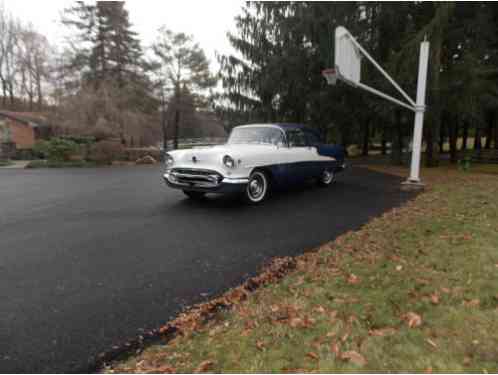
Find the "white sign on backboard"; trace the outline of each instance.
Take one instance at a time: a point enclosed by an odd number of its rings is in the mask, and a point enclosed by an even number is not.
[[[339,74],[342,78],[355,84],[360,82],[361,72],[361,55],[358,49],[353,43],[348,31],[344,27],[340,26],[335,29],[335,66]]]

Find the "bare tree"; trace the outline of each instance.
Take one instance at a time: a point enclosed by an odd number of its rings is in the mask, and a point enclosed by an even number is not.
[[[173,92],[173,98],[169,101],[175,105],[174,120],[174,149],[178,148],[178,142],[180,115],[180,107],[182,92],[188,92],[192,93],[194,97],[199,97],[202,91],[214,86],[217,80],[211,75],[209,68],[209,63],[203,51],[198,44],[193,41],[192,37],[184,33],[175,33],[163,27],[159,31],[159,36],[156,42],[153,46],[153,51],[159,60],[158,69],[162,84],[161,93],[168,89]]]

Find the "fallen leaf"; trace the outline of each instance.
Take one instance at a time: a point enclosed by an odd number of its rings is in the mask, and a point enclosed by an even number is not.
[[[464,305],[470,307],[474,307],[479,306],[480,302],[480,300],[478,299],[474,299],[470,300],[466,301],[465,300]]]
[[[346,360],[355,364],[359,366],[364,366],[367,362],[365,358],[359,353],[355,351],[347,351],[342,353],[341,358],[341,359]]]
[[[204,360],[206,361],[202,361],[199,365],[194,371],[194,373],[200,373],[205,372],[208,370],[213,366],[214,362],[210,360]]]
[[[335,342],[331,345],[331,350],[335,355],[339,357],[340,355],[340,347],[339,343]]]
[[[264,349],[265,344],[264,343],[263,341],[258,341],[256,342],[256,346],[259,350],[263,351]]]
[[[300,318],[299,318],[295,317],[297,318],[293,318],[289,321],[289,325],[294,328],[301,326],[303,326],[303,320]]]
[[[437,305],[435,304],[439,304],[439,296],[435,291],[432,295],[431,293],[430,299],[432,304]]]
[[[358,284],[360,281],[359,277],[353,274],[349,274],[351,275],[349,276],[347,282],[350,284]]]
[[[164,365],[154,369],[154,373],[176,373],[176,369],[173,367],[166,365]]]
[[[316,353],[312,352],[308,352],[306,355],[306,356],[315,360],[318,360],[319,358],[319,357]]]
[[[370,330],[369,333],[370,336],[377,336],[381,337],[391,335],[396,333],[396,331],[395,329],[390,327],[385,327],[387,328],[376,329]]]
[[[405,314],[404,319],[407,323],[409,328],[414,328],[419,326],[422,324],[422,320],[421,316],[413,312],[409,312]]]
[[[402,265],[397,265],[396,267],[396,271],[401,271],[403,269]]]
[[[325,308],[323,306],[319,306],[315,308],[314,311],[315,311],[322,314],[326,312]]]
[[[341,341],[344,342],[348,339],[349,335],[349,333],[347,332],[341,337]]]
[[[449,294],[451,291],[449,288],[442,287],[441,290],[443,293]]]
[[[279,306],[277,305],[272,305],[271,307],[270,305],[270,309],[272,312],[276,312],[279,311]]]
[[[426,342],[430,345],[435,348],[438,348],[438,346],[434,341],[430,339],[426,339]]]

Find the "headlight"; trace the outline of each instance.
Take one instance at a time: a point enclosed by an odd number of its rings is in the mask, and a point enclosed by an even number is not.
[[[174,162],[174,160],[172,156],[166,153],[165,156],[165,163],[167,168],[171,168],[173,166]]]
[[[235,168],[236,164],[234,159],[228,155],[225,155],[223,158],[223,164],[227,167],[233,169],[231,168]]]

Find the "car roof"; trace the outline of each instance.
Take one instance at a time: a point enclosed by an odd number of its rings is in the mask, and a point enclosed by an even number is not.
[[[279,128],[284,131],[299,129],[304,129],[314,133],[318,136],[320,136],[318,131],[306,125],[298,123],[255,123],[253,124],[249,124],[237,126],[238,127],[266,126],[271,127],[275,127]]]

